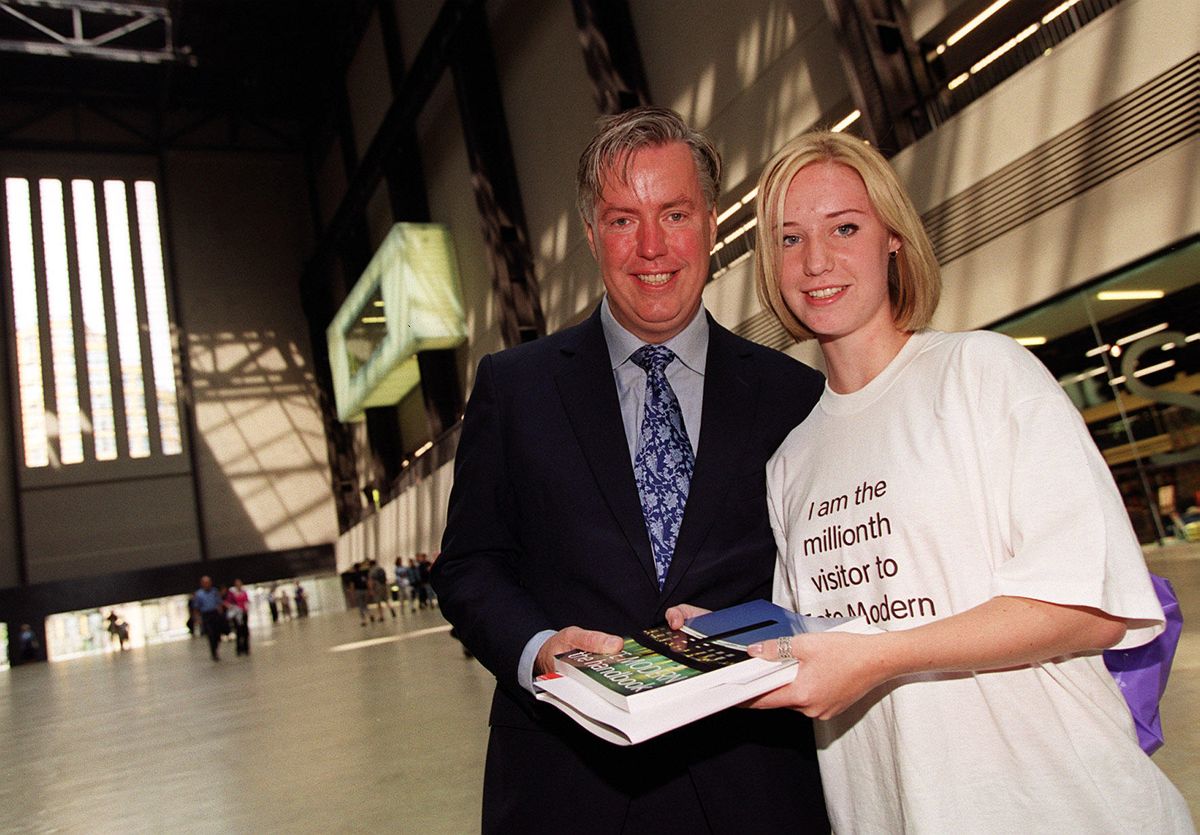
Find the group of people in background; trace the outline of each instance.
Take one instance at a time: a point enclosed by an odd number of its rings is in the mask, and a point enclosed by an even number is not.
[[[210,576],[203,576],[200,585],[189,602],[189,630],[195,634],[196,629],[208,639],[212,661],[219,661],[219,647],[223,636],[234,634],[237,656],[250,656],[250,629],[249,625],[250,595],[240,579],[235,579],[233,585],[216,587]],[[292,608],[287,593],[276,585],[271,585],[268,601],[273,621],[277,623],[281,609],[290,620]],[[308,616],[307,596],[301,585],[296,584],[294,597],[297,617]]]
[[[267,600],[272,622],[277,623],[280,619],[291,620],[293,616],[292,597],[285,588],[281,588],[278,583],[273,583],[268,589]],[[309,613],[307,595],[302,587],[298,582],[294,588],[295,616],[301,618],[307,618]]]
[[[359,615],[361,625],[385,620],[385,608],[392,618],[397,617],[397,610],[414,612],[436,606],[437,600],[430,584],[430,576],[433,562],[426,553],[420,553],[410,559],[396,557],[390,582],[385,567],[375,560],[364,560],[354,564],[342,574],[343,586],[352,605]]]

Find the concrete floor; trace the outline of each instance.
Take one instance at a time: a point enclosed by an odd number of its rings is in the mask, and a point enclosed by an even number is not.
[[[333,614],[283,624],[252,636],[252,657],[240,660],[226,643],[220,664],[211,663],[203,640],[153,646],[120,654],[20,667],[0,675],[0,832],[341,832],[375,830],[457,835],[477,831],[491,676],[463,655],[437,611],[425,611],[362,628],[353,614]],[[1167,744],[1154,758],[1190,800],[1194,817],[1200,821],[1200,731],[1194,717],[1200,698],[1200,546],[1153,552],[1150,566],[1173,581],[1191,621],[1187,624],[1163,710]]]
[[[222,645],[220,663],[212,663],[203,638],[65,662],[17,667],[0,677],[0,832],[187,832],[191,833],[396,831],[430,833],[477,832],[491,678],[476,662],[465,659],[437,611],[426,611],[362,628],[356,615],[338,613],[280,624],[273,630],[252,635],[250,658],[236,658],[232,642]]]
[[[1200,703],[1200,543],[1148,550],[1148,564],[1151,570],[1170,580],[1179,598],[1184,620],[1184,629],[1174,662],[1166,694],[1160,706],[1165,740],[1164,747],[1154,754],[1154,759],[1188,800],[1194,822],[1200,827],[1200,725],[1197,721],[1197,707]]]

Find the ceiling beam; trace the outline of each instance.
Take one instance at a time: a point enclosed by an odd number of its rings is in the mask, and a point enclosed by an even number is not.
[[[0,0],[0,12],[19,22],[25,38],[0,38],[0,51],[64,58],[83,58],[131,63],[183,63],[194,65],[195,59],[186,48],[177,49],[173,42],[173,21],[169,10],[164,6],[102,2],[95,0]],[[140,45],[122,44],[122,40],[139,31]],[[52,13],[68,11],[70,17]],[[42,10],[50,10],[52,14],[42,14]]]

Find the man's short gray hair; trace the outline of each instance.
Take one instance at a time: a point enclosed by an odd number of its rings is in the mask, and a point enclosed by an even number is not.
[[[692,154],[700,187],[710,211],[715,207],[719,196],[722,165],[720,154],[707,136],[689,127],[677,113],[670,109],[653,106],[640,106],[600,120],[598,132],[581,155],[577,173],[577,207],[584,223],[590,226],[594,220],[595,206],[600,197],[605,179],[615,174],[621,181],[625,181],[629,160],[635,152],[648,147],[657,147],[679,141],[688,146]]]

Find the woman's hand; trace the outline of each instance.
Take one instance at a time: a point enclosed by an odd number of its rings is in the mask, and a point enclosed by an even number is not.
[[[792,683],[745,704],[752,707],[790,707],[814,718],[828,719],[840,714],[878,685],[898,676],[929,672],[973,672],[995,670],[1041,662],[1077,652],[1098,650],[1116,644],[1125,634],[1126,622],[1096,609],[1055,604],[1026,598],[999,596],[964,612],[910,629],[867,635],[838,632],[797,635],[790,639],[790,655],[798,661],[797,677]],[[780,657],[777,642],[767,642],[747,648],[751,655],[771,659]]]
[[[791,683],[745,703],[744,707],[763,708],[792,708],[812,718],[831,719],[846,710],[870,691],[894,675],[881,657],[879,636],[829,632],[829,633],[796,635],[784,640],[790,642],[790,655],[797,660],[797,675]],[[770,660],[780,659],[778,641],[752,645],[747,649],[750,655]]]

